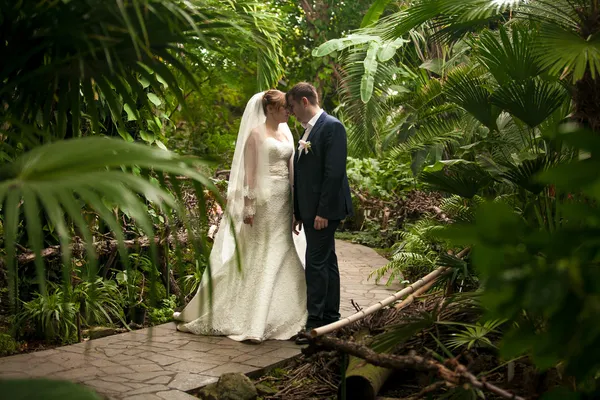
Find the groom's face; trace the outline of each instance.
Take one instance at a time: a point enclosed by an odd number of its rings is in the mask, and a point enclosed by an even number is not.
[[[302,98],[299,102],[294,99],[290,98],[288,100],[288,106],[290,114],[294,115],[297,120],[302,123],[308,123],[311,118],[307,109],[309,104],[307,98]]]

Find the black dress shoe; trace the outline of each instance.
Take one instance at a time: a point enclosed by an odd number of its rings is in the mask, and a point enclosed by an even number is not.
[[[300,345],[304,345],[309,344],[309,340],[308,336],[310,332],[314,329],[316,328],[312,327],[308,327],[308,326],[302,331],[298,332],[295,339],[295,344]]]
[[[309,344],[309,340],[306,336],[302,335],[298,335],[295,340],[295,344],[298,345],[305,345]]]

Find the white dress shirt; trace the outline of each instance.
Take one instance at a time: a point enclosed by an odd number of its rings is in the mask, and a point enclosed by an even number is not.
[[[306,125],[302,123],[302,125],[305,129],[304,135],[302,136],[301,140],[306,141],[312,130],[317,121],[320,117],[323,114],[324,110],[320,108],[318,112],[312,117]],[[302,151],[301,147],[299,145],[298,149],[299,153],[298,159],[299,158]]]

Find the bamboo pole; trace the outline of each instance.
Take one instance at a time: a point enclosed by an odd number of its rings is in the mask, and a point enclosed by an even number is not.
[[[348,325],[361,319],[399,300],[405,296],[413,293],[421,287],[427,284],[441,275],[449,268],[446,267],[440,267],[407,287],[390,296],[383,300],[376,303],[365,309],[361,310],[350,316],[330,324],[314,329],[310,332],[310,336],[313,338],[321,336]]]
[[[361,310],[350,316],[330,324],[311,330],[310,337],[315,338],[339,329],[359,320],[399,300],[403,297],[409,295],[414,294],[417,290],[435,280],[452,269],[445,267],[438,267],[438,268],[412,284],[383,300],[376,303],[365,309]],[[462,258],[471,250],[468,246],[456,255],[457,258]]]

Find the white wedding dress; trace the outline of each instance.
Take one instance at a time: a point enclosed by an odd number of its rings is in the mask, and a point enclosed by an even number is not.
[[[306,287],[303,265],[298,252],[303,253],[302,244],[296,244],[292,231],[293,204],[289,177],[290,160],[294,152],[292,141],[281,141],[267,136],[261,144],[269,163],[266,167],[263,192],[267,193],[265,201],[256,205],[253,226],[238,223],[237,244],[241,262],[241,271],[234,256],[224,257],[222,247],[214,247],[211,256],[211,266],[216,266],[212,272],[213,288],[212,313],[209,303],[207,275],[203,277],[201,286],[193,299],[175,319],[182,321],[177,325],[178,330],[201,335],[225,335],[236,341],[250,340],[259,342],[269,339],[288,340],[302,329],[306,321]],[[231,235],[220,227],[218,235]]]

